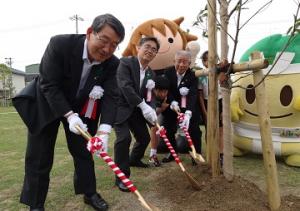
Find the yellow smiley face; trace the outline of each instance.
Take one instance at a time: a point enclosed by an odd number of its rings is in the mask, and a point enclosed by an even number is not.
[[[300,127],[300,108],[299,104],[300,96],[300,74],[280,74],[276,75],[270,75],[266,77],[265,84],[267,98],[269,105],[269,113],[271,121],[272,127],[282,127],[289,128]],[[240,117],[240,121],[246,122],[254,124],[258,124],[258,117],[256,101],[255,92],[253,88],[253,77],[254,76],[250,75],[246,77],[239,80],[238,83],[240,86],[248,88],[246,90],[238,88],[235,89],[240,89],[240,108],[243,113]]]

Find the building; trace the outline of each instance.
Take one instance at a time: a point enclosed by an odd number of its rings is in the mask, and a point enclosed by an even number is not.
[[[13,94],[15,94],[17,93],[25,87],[25,79],[26,73],[22,71],[12,68],[11,67],[12,72],[12,76],[11,74],[12,80],[12,86],[14,89]],[[1,80],[0,87],[0,98],[2,98],[4,97],[4,93],[3,84]],[[8,89],[7,87],[6,90]]]
[[[12,68],[12,82],[14,89],[15,87],[14,92],[14,94],[18,93],[20,91],[25,87],[26,83],[25,84],[26,73],[23,71],[22,71]]]
[[[11,74],[12,80],[12,87],[14,88],[13,93],[13,95],[17,94],[19,92],[31,81],[36,77],[39,75],[39,64],[33,64],[25,67],[25,72],[12,68],[11,67],[12,72],[12,76]],[[3,88],[3,84],[4,83],[0,82],[0,99],[7,98],[3,95],[5,95]],[[7,90],[6,93],[8,92]]]
[[[32,64],[25,67],[26,76],[25,79],[25,84],[27,84],[31,81],[36,77],[39,75],[39,64]]]

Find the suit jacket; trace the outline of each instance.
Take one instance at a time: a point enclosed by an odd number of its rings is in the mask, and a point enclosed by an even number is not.
[[[197,85],[198,81],[193,72],[189,68],[186,72],[179,85],[177,85],[177,77],[176,70],[174,66],[173,66],[166,69],[165,73],[164,73],[169,80],[170,82],[170,86],[168,94],[167,102],[170,103],[175,100],[179,103],[179,106],[181,110],[181,112],[185,112],[186,110],[190,110],[193,114],[197,108],[196,109],[196,104],[198,99],[197,94]],[[187,87],[189,90],[188,96],[187,94],[186,108],[182,108],[181,105],[181,96],[179,90],[182,87]],[[175,112],[168,108],[162,113],[165,115],[169,115],[176,116]]]
[[[146,95],[146,89],[145,87],[149,79],[153,80],[154,76],[154,72],[148,67],[145,73],[145,77],[142,84],[142,86],[140,89],[140,65],[137,57],[122,57],[117,72],[117,85],[118,83],[120,98],[119,96],[118,106],[117,110],[116,123],[121,123],[128,119],[137,105],[141,103],[143,99]]]
[[[118,57],[113,56],[99,65],[93,66],[83,89],[77,94],[78,88],[81,78],[83,63],[82,59],[84,44],[86,37],[85,35],[59,35],[52,37],[46,49],[40,64],[40,75],[30,85],[26,87],[13,99],[13,103],[30,132],[34,134],[39,132],[47,125],[51,122],[60,118],[69,111],[79,112],[87,99],[90,92],[94,85],[100,85],[104,90],[104,95],[99,102],[101,110],[99,110],[98,115],[101,113],[101,118],[100,123],[104,123],[112,125],[115,119],[117,95],[116,89],[117,85],[115,76],[119,61]]]

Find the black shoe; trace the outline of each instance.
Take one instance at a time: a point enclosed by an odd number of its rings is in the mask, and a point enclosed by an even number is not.
[[[44,207],[40,208],[34,208],[30,207],[30,211],[44,211],[45,210]]]
[[[130,190],[121,182],[116,181],[115,184],[119,189],[120,191],[125,192],[130,192]]]
[[[99,195],[101,194],[96,193],[91,196],[92,197],[86,197],[88,196],[84,195],[84,203],[89,205],[93,207],[95,210],[100,211],[104,211],[108,210],[108,205],[106,201]]]
[[[163,164],[164,163],[167,163],[172,161],[175,160],[171,153],[169,153],[166,157],[162,159]]]
[[[148,168],[149,166],[149,165],[144,163],[140,160],[136,161],[130,161],[130,166],[144,168]]]

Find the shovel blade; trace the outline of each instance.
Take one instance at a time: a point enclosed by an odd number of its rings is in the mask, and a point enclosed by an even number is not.
[[[190,183],[195,190],[201,190],[201,186],[188,172],[184,171],[184,173],[188,179]]]
[[[140,194],[138,190],[137,190],[133,192],[137,197],[143,207],[147,209],[149,211],[159,211],[161,210],[157,207],[145,201],[145,200],[141,194]]]
[[[200,154],[191,152],[190,150],[189,153],[192,158],[194,158],[194,159],[198,164],[205,163],[205,160]]]

